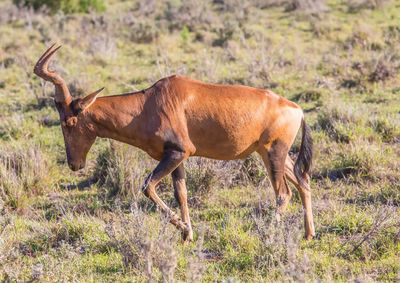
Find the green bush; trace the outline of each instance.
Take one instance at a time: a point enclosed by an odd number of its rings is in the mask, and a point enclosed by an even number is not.
[[[351,108],[344,109],[339,107],[333,108],[327,108],[319,112],[317,118],[316,129],[321,130],[325,132],[332,138],[337,142],[344,143],[348,143],[354,139],[354,129],[357,125],[361,124],[360,118],[352,112],[354,110]]]
[[[384,142],[392,142],[397,140],[400,135],[399,131],[396,129],[398,129],[398,125],[396,125],[396,119],[394,118],[375,118],[369,121],[370,125],[376,133],[378,133]]]
[[[72,13],[77,13],[82,12],[86,13],[92,10],[100,12],[105,11],[105,4],[104,0],[13,0],[13,3],[18,6],[23,6],[31,8],[38,10],[47,7],[50,11],[54,13],[60,10],[67,14]]]

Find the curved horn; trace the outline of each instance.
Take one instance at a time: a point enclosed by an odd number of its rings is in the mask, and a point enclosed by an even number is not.
[[[56,102],[63,102],[69,104],[72,100],[72,98],[67,85],[60,75],[55,72],[48,69],[48,66],[51,58],[60,47],[61,49],[61,45],[57,46],[54,43],[39,59],[36,64],[34,68],[34,73],[38,76],[45,80],[53,83],[55,87],[55,98]]]

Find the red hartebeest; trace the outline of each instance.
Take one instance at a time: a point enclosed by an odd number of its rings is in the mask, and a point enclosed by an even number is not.
[[[303,112],[298,105],[268,90],[258,89],[245,86],[210,84],[179,76],[171,76],[160,80],[150,87],[141,91],[105,97],[97,97],[101,89],[85,97],[73,100],[66,84],[59,74],[48,69],[49,60],[60,47],[53,45],[40,57],[34,68],[34,73],[45,80],[53,83],[55,87],[55,104],[60,116],[69,167],[75,171],[84,167],[87,153],[97,137],[109,138],[138,147],[160,162],[146,180],[143,189],[144,194],[170,216],[170,222],[182,230],[184,240],[192,240],[193,236],[189,214],[183,162],[192,155],[222,160],[230,160],[244,158],[255,151],[261,155],[269,174],[276,196],[278,216],[284,211],[292,195],[286,180],[292,182],[299,191],[304,208],[305,236],[310,240],[315,234],[314,229],[308,173],[312,162],[312,142],[309,129],[304,121]],[[180,207],[181,219],[160,199],[156,192],[156,187],[160,180],[168,174],[172,174],[175,195]],[[300,152],[295,165],[287,154],[301,126],[303,131]]]

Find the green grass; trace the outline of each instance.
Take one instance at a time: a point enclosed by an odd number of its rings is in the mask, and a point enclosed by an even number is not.
[[[107,0],[104,13],[50,15],[18,9],[9,0],[0,2],[0,164],[0,281],[27,281],[132,282],[162,281],[215,282],[240,281],[247,282],[320,281],[324,282],[373,281],[396,282],[400,277],[400,194],[400,133],[399,120],[400,46],[399,5],[395,0],[377,9],[364,8],[349,12],[348,1],[334,0],[325,1],[329,11],[314,16],[302,11],[286,12],[283,5],[259,9],[256,2],[226,1],[222,4],[191,1],[157,1],[153,4],[141,4],[137,1]],[[317,237],[311,241],[303,240],[303,219],[300,197],[296,191],[281,224],[275,223],[274,212],[275,197],[260,159],[255,155],[244,161],[221,162],[195,158],[186,164],[190,210],[196,241],[187,245],[180,243],[180,235],[140,192],[141,183],[157,163],[138,149],[105,140],[97,140],[88,157],[86,170],[75,173],[68,169],[63,139],[56,110],[50,97],[54,88],[49,84],[42,85],[32,71],[34,62],[51,42],[58,42],[64,46],[58,53],[54,68],[60,71],[73,90],[73,96],[79,96],[105,85],[104,96],[148,87],[163,76],[179,73],[209,82],[238,83],[270,89],[300,104],[313,131],[315,158],[312,180],[313,205]],[[160,196],[177,211],[169,176],[159,187]]]

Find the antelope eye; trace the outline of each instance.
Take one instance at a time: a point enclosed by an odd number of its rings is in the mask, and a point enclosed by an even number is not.
[[[67,118],[65,122],[64,122],[66,126],[71,127],[75,126],[77,123],[77,117],[69,117],[68,120]]]

